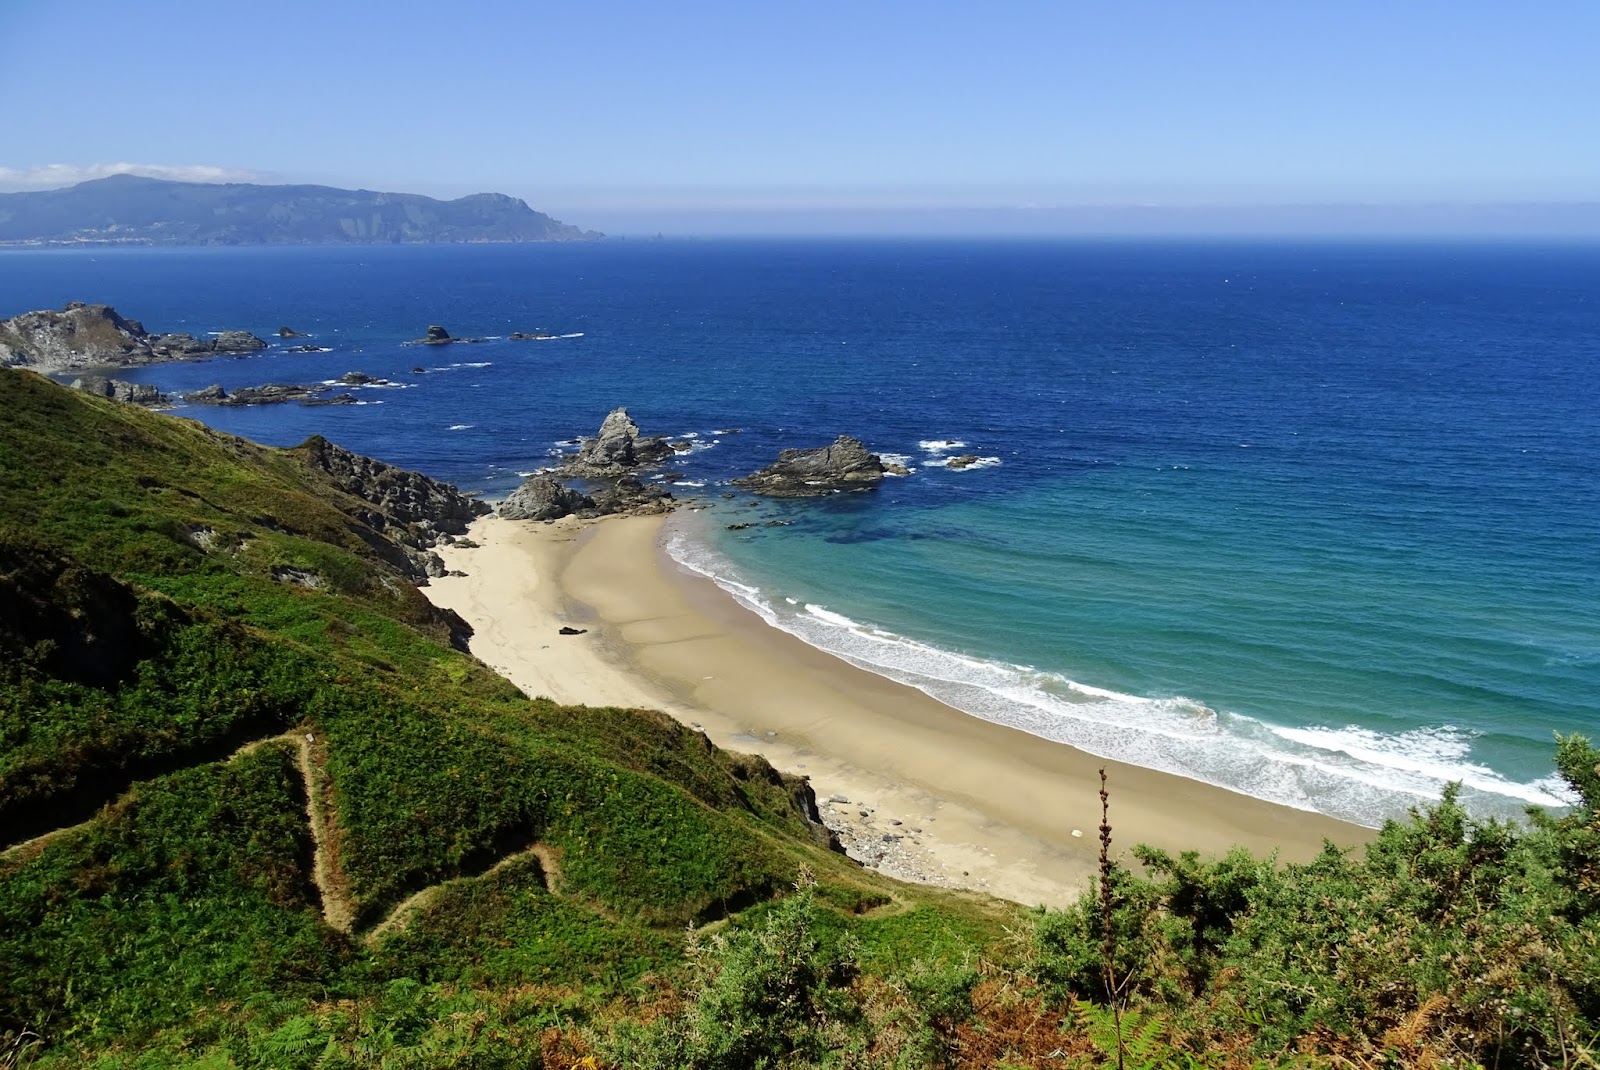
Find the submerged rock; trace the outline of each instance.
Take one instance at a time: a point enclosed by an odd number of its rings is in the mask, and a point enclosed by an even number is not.
[[[841,435],[830,445],[815,448],[783,450],[775,463],[731,483],[750,491],[774,497],[795,497],[874,489],[884,477],[885,468],[880,458],[866,449],[863,443],[853,437]]]

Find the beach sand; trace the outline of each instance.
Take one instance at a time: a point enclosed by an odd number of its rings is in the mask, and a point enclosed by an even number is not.
[[[472,526],[473,548],[440,547],[447,566],[468,575],[438,579],[424,591],[437,604],[454,609],[473,625],[472,652],[526,691],[564,703],[656,708],[702,730],[720,747],[764,755],[780,770],[809,776],[825,817],[854,858],[899,878],[978,889],[1022,903],[1058,906],[1070,901],[1098,867],[1099,768],[1109,772],[1114,855],[1124,855],[1137,843],[1218,855],[1236,843],[1292,861],[1311,858],[1327,839],[1346,847],[1366,841],[1370,830],[1170,775],[1110,761],[962,713],[914,689],[855,667],[770,626],[707,579],[678,567],[660,546],[663,517],[632,517],[539,524],[487,517]],[[562,625],[588,629],[581,635],[558,635]]]

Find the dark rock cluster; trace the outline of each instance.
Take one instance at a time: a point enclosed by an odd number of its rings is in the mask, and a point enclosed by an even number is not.
[[[166,395],[161,394],[156,386],[100,376],[85,376],[74,379],[70,385],[74,389],[118,401],[154,407],[169,405],[172,400]]]
[[[363,523],[403,548],[409,556],[407,571],[418,580],[445,575],[443,563],[431,549],[441,541],[463,535],[473,520],[492,511],[486,503],[463,494],[452,485],[351,452],[316,434],[294,449],[310,467],[325,474],[338,489],[367,505],[353,514]]]
[[[887,470],[879,456],[868,451],[860,440],[842,434],[830,445],[815,448],[783,450],[773,464],[731,483],[752,492],[775,497],[799,497],[876,489]]]
[[[625,409],[619,408],[608,414],[595,437],[581,439],[578,451],[553,473],[537,473],[525,481],[498,509],[499,515],[510,519],[551,520],[570,515],[589,517],[621,513],[634,514],[670,511],[674,497],[664,487],[638,479],[637,470],[660,462],[676,453],[662,436],[643,436]],[[570,479],[584,482],[585,489],[572,488],[561,481]]]

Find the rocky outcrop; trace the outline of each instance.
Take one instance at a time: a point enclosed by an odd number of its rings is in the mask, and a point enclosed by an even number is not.
[[[500,504],[497,510],[498,515],[507,519],[540,521],[557,519],[585,510],[593,510],[596,505],[594,499],[574,489],[567,487],[551,476],[536,473]]]
[[[118,401],[153,407],[169,405],[172,401],[169,397],[160,393],[152,384],[134,383],[123,380],[98,376],[87,376],[74,379],[70,385],[74,389]]]
[[[831,445],[808,449],[786,449],[781,452],[776,462],[748,476],[732,481],[732,485],[757,493],[777,497],[797,497],[875,489],[885,475],[885,467],[879,457],[866,449],[863,443],[853,437],[841,435]]]
[[[72,302],[59,311],[45,310],[30,312],[0,322],[0,366],[21,366],[48,373],[91,367],[143,365],[160,361],[256,351],[266,347],[266,343],[247,331],[223,331],[213,337],[199,338],[183,333],[149,334],[139,321],[126,319],[109,306]]]
[[[593,515],[626,514],[633,515],[670,512],[672,508],[674,499],[670,491],[660,485],[644,483],[630,473],[622,476],[613,482],[604,485],[594,493]]]
[[[275,333],[279,338],[288,339],[309,337],[305,334],[297,331],[287,326],[281,326]]]
[[[141,324],[125,319],[109,306],[73,302],[60,311],[43,310],[30,312],[0,322],[0,365],[30,367],[43,372],[86,366],[148,363],[151,358],[148,336]]]
[[[351,452],[316,434],[292,450],[311,468],[324,474],[337,489],[365,504],[351,515],[402,548],[410,558],[408,572],[420,582],[446,574],[443,563],[431,549],[445,538],[464,534],[473,520],[492,511],[486,503],[460,493],[455,487],[416,472],[403,469]]]
[[[355,453],[336,445],[319,435],[315,435],[294,449],[310,466],[327,474],[342,491],[369,502],[390,519],[402,523],[422,526],[443,534],[462,535],[473,520],[490,512],[490,507],[478,499],[461,494],[455,487],[414,471],[403,469]]]
[[[639,480],[635,470],[674,455],[674,450],[662,436],[644,436],[623,407],[609,412],[595,437],[580,439],[578,452],[552,473],[536,473],[500,505],[499,514],[510,519],[550,520],[569,515],[592,517],[614,514],[661,513],[673,508],[673,495],[664,486]],[[586,485],[582,491],[563,485],[562,479],[582,480]]]
[[[241,387],[228,394],[218,383],[183,395],[185,401],[192,404],[204,404],[229,407],[276,404],[292,401],[308,402],[323,394],[328,388],[321,385],[287,384],[267,383],[257,387]]]
[[[643,436],[625,408],[617,408],[607,415],[594,438],[582,438],[577,454],[566,461],[560,470],[565,477],[597,480],[615,480],[639,467],[657,463],[675,453],[663,436]]]
[[[409,340],[401,344],[408,345],[477,344],[487,342],[491,339],[478,337],[455,337],[450,335],[446,328],[440,325],[429,325],[424,337]]]

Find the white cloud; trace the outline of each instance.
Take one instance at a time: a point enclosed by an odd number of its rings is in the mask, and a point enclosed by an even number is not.
[[[16,191],[64,188],[84,181],[122,174],[180,181],[217,183],[259,181],[260,175],[252,171],[212,166],[194,166],[129,163],[124,162],[81,165],[55,163],[22,168],[0,167],[0,190]]]

